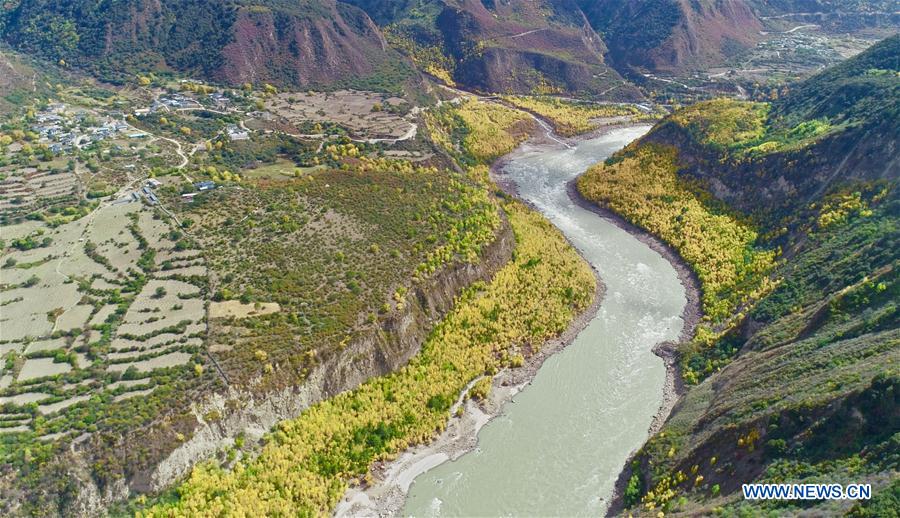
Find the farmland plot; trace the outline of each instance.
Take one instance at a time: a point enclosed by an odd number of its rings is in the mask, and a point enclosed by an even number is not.
[[[36,210],[62,204],[69,204],[76,200],[79,194],[79,183],[75,174],[67,171],[54,172],[31,167],[8,166],[0,170],[0,205],[0,214],[5,218],[20,216]]]
[[[206,267],[202,255],[189,247],[175,246],[179,233],[160,213],[140,203],[106,203],[82,218],[55,227],[30,221],[3,227],[6,248],[0,261],[0,352],[4,360],[0,374],[0,436],[7,434],[25,442],[36,437],[53,444],[104,429],[105,417],[120,416],[130,408],[140,408],[142,399],[157,397],[159,385],[194,384],[202,369],[206,324]],[[168,258],[167,270],[160,269],[158,258]]]
[[[321,124],[336,124],[350,131],[352,137],[363,139],[400,139],[414,129],[415,125],[389,109],[398,106],[406,102],[397,98],[388,98],[383,95],[370,92],[347,91],[317,92],[280,94],[271,98],[266,107],[273,114],[296,128],[298,133],[313,134],[322,132]]]

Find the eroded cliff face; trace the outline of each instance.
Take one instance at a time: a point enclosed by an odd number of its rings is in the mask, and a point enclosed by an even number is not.
[[[65,515],[90,516],[103,514],[109,506],[134,494],[163,490],[185,476],[196,462],[213,458],[235,444],[235,438],[242,434],[251,453],[255,444],[279,422],[296,417],[304,410],[318,402],[359,386],[370,378],[387,374],[406,364],[419,350],[433,326],[451,310],[457,296],[475,281],[487,281],[511,259],[516,240],[505,218],[493,242],[485,247],[479,263],[456,263],[445,268],[411,289],[409,303],[400,311],[388,318],[381,327],[350,343],[342,350],[323,359],[302,384],[265,393],[255,392],[252,387],[232,387],[213,394],[191,406],[191,416],[183,424],[186,440],[173,448],[162,461],[146,469],[133,472],[114,483],[99,488],[90,475],[89,461],[77,453],[77,446],[67,454],[70,458],[68,480],[74,492],[70,503],[61,513]],[[127,448],[128,441],[126,437],[121,443]]]
[[[895,180],[900,169],[900,144],[897,137],[895,125],[888,121],[881,124],[853,128],[830,135],[809,146],[772,153],[753,159],[735,159],[723,166],[723,155],[696,142],[686,131],[675,124],[665,123],[657,128],[647,137],[647,141],[676,147],[679,151],[680,173],[683,177],[700,182],[713,196],[744,213],[752,215],[765,225],[775,227],[780,219],[800,211],[830,190],[843,184],[884,180]]]

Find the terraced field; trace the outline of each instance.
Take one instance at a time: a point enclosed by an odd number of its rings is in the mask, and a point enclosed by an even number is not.
[[[191,363],[201,366],[203,338],[206,332],[205,299],[206,271],[203,258],[194,251],[187,251],[187,266],[179,269],[185,258],[172,263],[169,271],[157,268],[155,258],[173,256],[175,244],[169,237],[170,225],[155,211],[138,203],[106,204],[87,217],[53,228],[31,222],[4,228],[4,238],[39,240],[43,245],[27,250],[5,250],[0,299],[2,306],[2,367],[0,425],[6,431],[26,431],[38,438],[81,435],[95,430],[70,420],[97,410],[97,404],[87,404],[93,398],[109,408],[134,395],[149,396],[162,379],[196,377]]]
[[[0,170],[0,217],[13,218],[38,210],[60,205],[70,204],[77,201],[80,191],[80,185],[75,174],[65,171],[57,171],[40,170],[31,167],[25,168],[17,168],[13,166],[8,166]]]
[[[513,235],[485,181],[486,168],[455,169],[418,127],[424,123],[408,101],[368,92],[292,93],[222,88],[141,77],[140,89],[61,85],[54,95],[0,121],[0,474],[0,514],[54,514],[71,503],[71,493],[100,495],[97,514],[134,491],[145,495],[170,487],[199,460],[213,459],[224,465],[255,451],[262,436],[281,420],[293,418],[313,403],[399,367],[413,355],[437,321],[472,281],[486,279],[509,259]],[[523,138],[530,127],[528,117],[501,109],[486,115],[472,108],[470,117],[502,118],[506,148]]]
[[[0,278],[0,458],[20,476],[22,487],[40,487],[70,465],[87,466],[93,483],[104,489],[140,470],[151,472],[200,428],[236,412],[235,401],[220,401],[228,386],[261,394],[301,385],[317,366],[340,357],[345,347],[390,326],[415,300],[416,286],[452,263],[478,261],[482,246],[494,240],[501,222],[497,207],[476,177],[398,160],[363,156],[348,142],[327,159],[338,166],[309,168],[301,175],[242,180],[222,174],[218,187],[185,203],[179,195],[186,185],[182,175],[163,176],[155,192],[159,199],[111,196],[90,204],[72,220],[18,219],[4,226]],[[208,405],[214,398],[225,406]]]

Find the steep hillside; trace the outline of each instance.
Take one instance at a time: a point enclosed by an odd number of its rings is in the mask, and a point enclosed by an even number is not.
[[[677,145],[684,168],[683,174],[704,184],[715,196],[755,218],[773,231],[785,225],[782,219],[795,217],[797,211],[847,182],[895,178],[900,162],[898,151],[900,81],[897,77],[900,37],[892,37],[854,58],[789,88],[790,94],[771,105],[760,103],[741,103],[723,100],[695,105],[662,122],[647,137],[647,141]],[[724,158],[729,165],[727,171],[718,166]]]
[[[32,66],[33,60],[25,56],[11,51],[7,48],[0,46],[0,116],[10,113],[18,105],[33,99],[45,99],[50,89],[50,85],[59,82],[60,78]]]
[[[641,94],[604,63],[606,48],[573,0],[497,2],[428,0],[389,2],[378,0],[289,0],[205,2],[194,0],[176,0],[112,3],[83,0],[62,3],[43,0],[10,1],[0,19],[4,40],[20,50],[87,69],[105,79],[120,82],[147,71],[181,71],[226,84],[265,83],[303,88],[349,87],[397,92],[415,76],[412,65],[394,49],[407,53],[423,70],[441,79],[488,92],[529,93],[566,93],[617,99],[638,99]],[[386,39],[372,18],[384,27]]]
[[[498,2],[473,0],[427,0],[400,2],[390,2],[382,0],[348,0],[364,9],[383,26],[390,42],[410,55],[423,70],[449,83],[453,82],[486,92],[523,93],[568,93],[582,96],[618,99],[636,99],[641,95],[604,62],[606,48],[601,38],[593,30],[576,3],[571,0],[555,0]]]
[[[107,80],[124,81],[137,72],[175,70],[230,84],[249,82],[304,87],[325,87],[338,86],[388,90],[397,90],[412,74],[411,67],[387,46],[377,27],[362,10],[334,0],[319,1],[299,0],[295,2],[280,0],[209,2],[186,0],[119,2],[112,3],[83,0],[62,3],[43,0],[23,0],[12,4],[5,14],[4,39],[21,50],[88,69]]]
[[[745,0],[704,0],[699,2],[684,0],[655,0],[648,2],[636,2],[609,0],[597,2],[581,0],[580,4],[591,23],[603,36],[610,48],[610,56],[618,66],[624,68],[633,67],[670,72],[701,67],[720,62],[725,58],[750,46],[760,39],[761,23]]]
[[[721,100],[698,104],[672,114],[643,139],[585,177],[579,186],[585,195],[618,210],[632,221],[655,232],[675,247],[699,275],[706,315],[697,337],[679,349],[679,365],[688,390],[660,432],[649,439],[623,477],[622,503],[633,511],[655,515],[658,511],[708,514],[719,508],[742,513],[807,511],[820,516],[848,512],[855,502],[748,502],[740,496],[742,482],[871,482],[877,498],[853,509],[859,516],[875,516],[895,498],[900,404],[897,364],[900,336],[898,268],[900,264],[899,119],[896,108],[900,98],[899,38],[894,36],[842,65],[792,87],[791,93],[773,105]],[[776,265],[757,262],[762,250],[783,251]],[[712,312],[730,303],[734,317],[718,318]],[[628,187],[632,178],[645,178],[642,189]],[[664,190],[655,187],[661,178],[672,184]],[[743,235],[751,238],[739,243],[727,237]]]
[[[900,16],[889,0],[824,1],[788,0],[653,0],[638,2],[619,0],[319,0],[230,0],[212,3],[199,0],[139,0],[134,2],[10,0],[0,14],[0,34],[6,42],[23,51],[91,70],[104,79],[121,82],[139,72],[177,70],[224,83],[263,82],[302,88],[348,87],[398,91],[417,83],[411,63],[399,56],[404,53],[424,71],[440,80],[487,92],[516,93],[556,93],[616,100],[640,99],[641,93],[619,75],[645,82],[639,72],[683,76],[715,67],[727,67],[713,76],[720,80],[731,69],[747,68],[750,75],[771,65],[790,76],[793,69],[805,74],[858,49],[862,41],[848,35],[874,30],[886,35],[900,28]],[[835,36],[835,42],[817,36],[795,40],[797,28]]]
[[[895,102],[900,89],[895,72],[900,65],[900,40],[896,37],[887,40],[853,59],[832,67],[810,80],[792,87],[790,96],[775,105],[775,124],[780,127],[786,127],[801,121],[825,118],[836,123],[859,127],[868,125],[895,124],[900,114],[900,106]]]

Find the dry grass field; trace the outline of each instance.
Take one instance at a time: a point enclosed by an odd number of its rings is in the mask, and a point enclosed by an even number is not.
[[[369,92],[345,91],[323,93],[317,92],[283,93],[269,99],[266,104],[267,110],[284,121],[295,127],[298,134],[316,134],[325,132],[321,125],[337,125],[349,131],[351,137],[361,139],[380,139],[391,140],[402,139],[415,130],[415,124],[400,115],[404,106],[409,106],[402,99]]]

